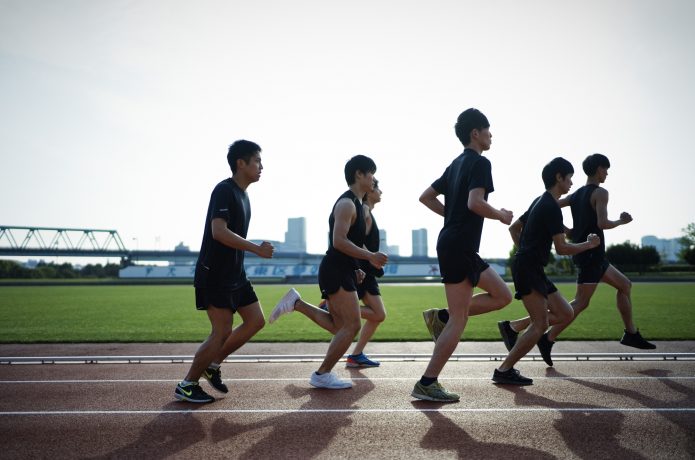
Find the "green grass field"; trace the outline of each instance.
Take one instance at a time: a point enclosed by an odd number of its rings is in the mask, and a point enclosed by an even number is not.
[[[19,287],[0,287],[0,343],[65,342],[200,342],[209,334],[209,325],[206,314],[195,310],[191,286],[23,286]],[[647,340],[695,340],[695,332],[692,326],[695,314],[695,283],[639,283],[633,285],[634,320]],[[429,340],[421,315],[422,309],[445,306],[443,285],[385,285],[380,286],[388,314],[387,319],[377,331],[373,341],[414,341]],[[590,306],[561,337],[565,340],[617,340],[622,335],[622,324],[615,306],[615,290],[605,285],[600,285]],[[331,336],[301,314],[296,313],[282,317],[275,323],[267,326],[252,340],[268,342],[303,341],[328,341]],[[499,340],[496,322],[503,319],[512,319],[526,315],[522,303],[515,300],[503,310],[471,318],[464,334],[464,340]],[[284,285],[256,285],[256,290],[267,316],[275,303],[289,288]],[[302,285],[297,287],[307,301],[318,303],[320,296],[316,285]],[[557,285],[567,299],[573,298],[575,284],[567,283]]]

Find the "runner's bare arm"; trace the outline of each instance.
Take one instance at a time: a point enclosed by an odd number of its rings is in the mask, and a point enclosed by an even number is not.
[[[438,199],[439,193],[434,188],[430,186],[420,195],[419,201],[431,210],[440,216],[444,217],[445,213],[445,208],[443,203]]]

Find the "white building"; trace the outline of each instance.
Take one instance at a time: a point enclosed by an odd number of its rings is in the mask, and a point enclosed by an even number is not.
[[[398,245],[388,245],[387,240],[387,234],[385,229],[379,229],[380,243],[380,251],[385,253],[389,255],[399,255],[400,249]]]
[[[417,257],[421,256],[426,257],[428,256],[428,252],[427,229],[425,228],[412,230],[412,256]]]
[[[289,251],[298,252],[306,252],[306,220],[304,217],[288,218],[288,229],[285,235],[284,247]]]
[[[641,238],[641,246],[644,247],[651,246],[655,248],[659,254],[662,262],[677,262],[679,259],[679,254],[683,248],[678,238],[664,239],[652,235],[648,235]]]

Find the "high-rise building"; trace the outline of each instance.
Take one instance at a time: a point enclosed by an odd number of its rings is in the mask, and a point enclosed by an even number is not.
[[[427,257],[428,255],[427,228],[424,228],[412,230],[412,257]]]
[[[679,256],[682,246],[679,238],[666,239],[658,238],[652,235],[648,235],[641,238],[641,243],[642,247],[650,246],[655,247],[660,256],[662,262],[675,262],[679,260]]]
[[[303,217],[298,217],[296,218],[288,218],[288,229],[285,235],[285,248],[289,251],[306,252],[306,219]]]
[[[387,234],[385,229],[379,229],[380,245],[380,251],[385,253],[389,255],[399,255],[399,245],[393,245],[389,246],[387,242]]]

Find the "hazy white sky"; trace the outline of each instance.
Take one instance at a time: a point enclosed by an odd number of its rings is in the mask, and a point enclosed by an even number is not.
[[[328,214],[337,196],[344,191],[343,165],[354,154],[367,154],[375,159],[384,199],[374,214],[402,255],[411,255],[411,229],[427,227],[431,256],[443,220],[418,202],[418,197],[462,149],[452,129],[459,112],[477,106],[490,118],[493,144],[489,152],[496,191],[488,199],[493,206],[511,209],[518,218],[543,190],[540,168],[557,155],[575,164],[575,188],[584,183],[581,160],[593,151],[607,154],[612,164],[606,186],[610,192],[609,218],[628,210],[636,220],[607,233],[607,244],[640,240],[641,236],[678,237],[695,216],[693,176],[695,164],[689,138],[695,119],[695,3],[690,0],[490,1],[228,1],[0,0],[0,224],[117,229],[128,247],[172,249],[180,241],[198,250],[210,192],[216,183],[230,175],[225,156],[228,144],[241,137],[263,146],[264,174],[249,190],[253,212],[249,238],[283,240],[288,217],[306,216],[309,253],[325,252]],[[505,257],[512,245],[504,224],[486,221],[480,253],[485,257]]]

